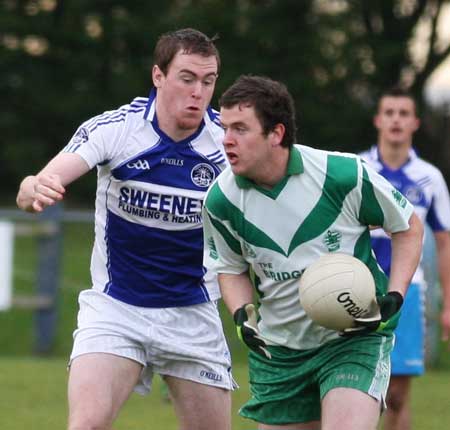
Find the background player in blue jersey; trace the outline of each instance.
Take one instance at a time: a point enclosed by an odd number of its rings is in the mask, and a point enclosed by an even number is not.
[[[377,145],[361,154],[366,161],[405,195],[415,208],[415,212],[422,221],[428,223],[434,233],[437,249],[438,265],[443,296],[443,305],[441,317],[442,335],[444,340],[448,340],[450,331],[450,273],[448,269],[450,262],[450,204],[449,193],[442,175],[438,169],[418,156],[412,147],[414,134],[419,126],[415,102],[411,95],[398,88],[393,88],[382,94],[374,120],[374,124],[378,131]],[[422,269],[420,265],[415,274],[405,299],[399,324],[395,332],[396,342],[391,356],[392,362],[392,374],[387,398],[388,408],[385,417],[385,430],[409,430],[411,426],[410,400],[411,376],[424,374],[424,291],[425,287]],[[378,260],[386,274],[390,275],[391,265],[391,239],[380,229],[372,231],[372,242]]]
[[[148,98],[138,97],[129,104],[94,117],[82,124],[66,147],[38,175],[26,177],[21,184],[17,199],[18,206],[26,211],[39,212],[63,199],[66,186],[96,166],[98,174],[95,227],[95,242],[91,261],[92,289],[81,292],[79,298],[78,328],[74,333],[74,344],[71,356],[68,392],[69,404],[69,429],[109,429],[133,389],[142,393],[149,391],[154,372],[162,375],[167,383],[182,430],[229,430],[232,381],[230,358],[216,304],[220,293],[214,276],[203,268],[203,243],[201,210],[206,189],[226,165],[222,144],[223,132],[217,119],[217,113],[209,107],[219,70],[220,59],[213,40],[193,29],[184,29],[162,35],[154,50],[152,77],[154,86]]]

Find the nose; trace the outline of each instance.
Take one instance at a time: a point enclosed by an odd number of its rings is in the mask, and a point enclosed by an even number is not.
[[[394,121],[398,121],[400,120],[402,116],[401,113],[396,111],[395,113],[394,111],[393,117],[392,117]]]
[[[235,142],[232,131],[230,129],[227,129],[226,131],[225,129],[225,133],[223,142],[224,146],[229,146],[234,144]]]
[[[194,84],[192,90],[192,97],[195,98],[200,98],[202,94],[202,85],[201,81],[197,80]]]

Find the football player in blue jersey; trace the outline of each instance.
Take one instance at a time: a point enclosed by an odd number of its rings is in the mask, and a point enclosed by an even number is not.
[[[129,104],[93,117],[81,125],[65,148],[36,175],[25,177],[16,198],[20,209],[37,213],[64,199],[66,186],[96,166],[98,174],[95,227],[95,241],[91,263],[92,289],[80,292],[78,321],[70,363],[68,390],[69,408],[68,429],[110,429],[121,408],[133,390],[144,394],[150,390],[153,374],[160,374],[167,383],[181,430],[230,430],[231,391],[234,387],[229,353],[217,308],[220,292],[214,275],[203,268],[203,242],[201,210],[206,189],[225,167],[226,159],[222,145],[223,133],[215,111],[209,107],[219,72],[220,58],[213,39],[196,30],[187,28],[164,34],[159,38],[154,51],[152,72],[153,88],[148,97],[137,97]]]
[[[361,154],[364,159],[408,198],[415,208],[415,212],[422,221],[428,223],[434,234],[437,247],[438,265],[443,296],[443,305],[441,317],[442,336],[444,340],[448,340],[450,331],[450,272],[448,268],[450,261],[450,202],[448,189],[441,173],[436,167],[417,156],[413,148],[413,136],[420,124],[417,114],[415,101],[411,95],[399,88],[392,88],[382,94],[373,123],[378,131],[377,145]],[[410,394],[411,390],[411,377],[423,374],[424,370],[424,293],[425,285],[422,269],[419,265],[406,295],[399,324],[395,331],[396,341],[391,355],[392,369],[387,398],[388,409],[385,416],[384,429],[389,430],[411,430]],[[372,242],[377,258],[385,273],[389,275],[391,267],[391,239],[380,229],[372,230]]]

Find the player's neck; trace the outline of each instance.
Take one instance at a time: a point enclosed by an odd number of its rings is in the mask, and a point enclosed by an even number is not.
[[[382,160],[385,165],[392,169],[398,169],[408,161],[409,157],[409,151],[411,147],[411,144],[392,144],[381,141],[379,141],[378,146],[379,153]]]
[[[279,147],[280,152],[267,163],[259,168],[257,174],[253,179],[256,184],[262,188],[270,190],[282,180],[286,176],[288,163],[289,159],[289,150],[286,148]]]
[[[175,142],[181,141],[187,138],[196,132],[200,124],[198,124],[196,128],[188,127],[185,128],[181,127],[173,115],[162,106],[158,104],[157,100],[156,109],[156,115],[159,129],[162,131]]]

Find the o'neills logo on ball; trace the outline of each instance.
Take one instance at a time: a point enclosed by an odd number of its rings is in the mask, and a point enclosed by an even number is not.
[[[349,315],[355,318],[358,318],[370,312],[369,311],[369,310],[360,307],[356,305],[356,304],[351,298],[350,294],[351,293],[346,292],[339,294],[337,297],[337,301],[341,304],[342,304],[346,311]]]

